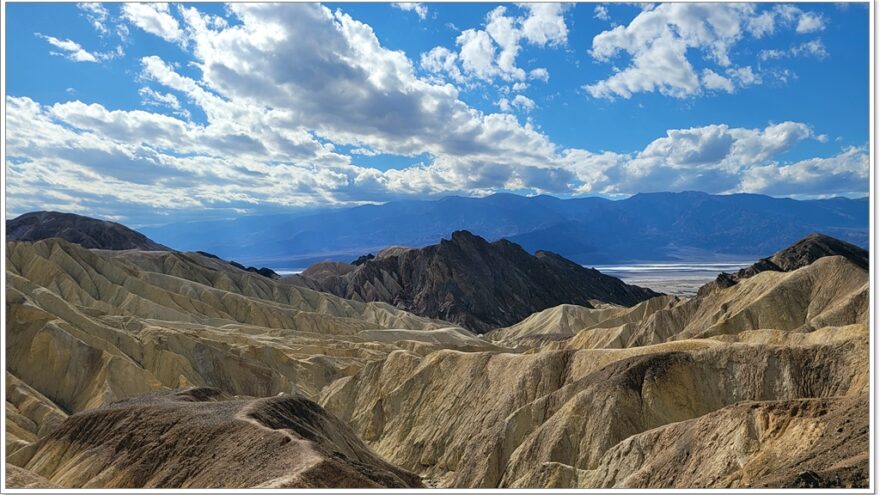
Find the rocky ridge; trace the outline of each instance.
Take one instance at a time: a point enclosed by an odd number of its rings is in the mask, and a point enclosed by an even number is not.
[[[579,265],[553,253],[541,251],[531,255],[515,244],[504,239],[491,243],[466,231],[458,231],[439,244],[418,249],[396,247],[383,250],[375,258],[361,257],[354,264],[322,263],[311,266],[299,276],[290,278],[292,282],[350,299],[362,301],[382,301],[419,315],[446,320],[480,333],[515,323],[537,311],[567,303],[590,307],[593,300],[629,306],[658,295],[649,289],[628,285],[617,279]]]

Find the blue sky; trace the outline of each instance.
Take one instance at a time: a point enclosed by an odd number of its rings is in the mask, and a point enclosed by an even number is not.
[[[144,224],[184,218],[223,218],[236,215],[454,194],[483,195],[502,190],[530,194],[626,196],[637,192],[695,190],[717,193],[751,192],[794,197],[859,196],[868,192],[868,4],[344,4],[9,4],[7,8],[7,217],[37,209],[56,209]]]

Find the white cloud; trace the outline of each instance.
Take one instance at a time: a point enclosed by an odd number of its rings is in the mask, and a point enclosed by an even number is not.
[[[830,56],[823,42],[819,39],[809,41],[794,45],[786,50],[774,49],[766,49],[759,52],[759,59],[763,61],[786,58],[797,57],[810,57],[822,60]]]
[[[775,14],[771,9],[749,19],[746,25],[746,29],[756,38],[762,38],[767,35],[772,34],[775,30]]]
[[[799,33],[819,29],[823,22],[820,16],[789,5],[780,5],[759,13],[755,4],[723,4],[671,3],[641,12],[626,26],[618,26],[594,36],[590,55],[599,62],[615,63],[622,53],[629,56],[629,65],[622,69],[616,69],[608,78],[583,86],[584,90],[595,98],[629,98],[637,92],[656,92],[668,96],[683,98],[701,95],[704,89],[732,92],[737,84],[741,86],[760,83],[763,78],[748,69],[753,77],[732,77],[729,70],[738,70],[730,59],[730,50],[747,34],[759,39],[773,33],[779,27],[793,28],[796,24]],[[702,53],[703,58],[715,66],[703,68],[699,78],[689,58],[696,51]],[[765,49],[764,56],[771,59],[777,52]],[[728,71],[727,77],[720,74]]]
[[[563,16],[566,6],[559,3],[530,3],[525,5],[530,12],[528,16],[520,22],[523,36],[531,43],[540,46],[548,45],[557,46],[563,44],[567,41],[568,30]]]
[[[848,147],[835,156],[824,158],[812,158],[789,164],[770,164],[754,167],[745,172],[740,188],[747,191],[773,195],[824,196],[839,194],[866,193],[870,167],[869,155],[866,147]]]
[[[801,9],[791,4],[779,4],[750,19],[747,24],[747,29],[754,37],[759,38],[775,33],[777,27],[794,28],[797,33],[808,33],[823,30],[825,26],[825,19],[819,14]]]
[[[797,33],[810,33],[822,30],[825,28],[825,24],[824,20],[820,15],[810,12],[805,12],[800,17],[796,29]]]
[[[533,110],[536,106],[535,102],[529,98],[521,94],[517,94],[513,99],[511,103],[514,107],[517,107],[527,112]]]
[[[499,72],[494,62],[496,50],[488,33],[484,31],[469,29],[461,33],[455,41],[461,47],[459,57],[461,61],[463,69],[467,72],[481,79],[491,80]]]
[[[738,86],[743,87],[754,85],[763,83],[760,75],[757,74],[753,71],[751,66],[744,66],[746,67],[729,68],[726,72],[729,77],[736,82]]]
[[[610,20],[610,16],[606,6],[601,4],[597,4],[594,9],[594,17],[601,20],[606,21]]]
[[[445,73],[453,80],[457,82],[464,82],[465,78],[457,64],[458,54],[444,47],[438,46],[432,49],[428,52],[421,54],[420,61],[420,66],[425,70],[432,73]]]
[[[106,24],[110,13],[99,3],[80,3],[76,6],[85,13],[84,14],[95,30],[99,32],[103,36],[108,34],[109,30]]]
[[[139,28],[151,34],[158,36],[167,41],[172,42],[178,42],[183,41],[184,35],[177,20],[171,15],[169,7],[167,3],[122,3],[122,16]]]
[[[535,68],[529,72],[529,78],[532,79],[540,80],[545,82],[549,81],[549,73],[546,68]]]
[[[63,50],[62,54],[58,52],[53,52],[53,54],[64,56],[70,60],[78,62],[97,62],[98,60],[96,56],[85,50],[77,43],[71,40],[63,40],[53,37],[36,33],[37,36],[45,39],[48,43],[57,48]]]
[[[707,68],[703,70],[702,81],[704,87],[711,90],[723,90],[729,93],[734,93],[734,85],[730,80],[716,73],[710,69]]]
[[[174,114],[179,115],[189,120],[191,116],[190,112],[181,105],[178,99],[174,94],[158,92],[149,87],[141,87],[138,92],[141,96],[141,102],[143,106],[166,107],[172,110]]]
[[[62,56],[74,62],[90,62],[95,63],[102,61],[110,60],[125,55],[121,46],[117,46],[116,51],[106,52],[90,52],[86,50],[79,44],[69,39],[63,40],[50,36],[39,33],[35,33],[36,36],[45,40],[51,45],[63,51],[61,52],[49,52],[55,55]]]
[[[528,77],[545,80],[550,77],[545,68],[532,69],[527,75],[525,70],[517,66],[516,61],[523,43],[539,46],[558,46],[567,43],[568,30],[564,17],[566,7],[562,4],[545,4],[523,4],[518,7],[526,14],[517,16],[509,16],[507,6],[498,6],[487,14],[484,29],[469,29],[462,31],[455,41],[460,50],[455,58],[449,57],[450,50],[442,47],[436,47],[422,56],[422,67],[437,74],[446,73],[453,81],[462,82],[462,77],[486,81],[492,81],[499,78],[505,81],[522,81]],[[444,50],[444,63],[423,63],[427,61],[433,62],[440,49]]]
[[[741,192],[767,192],[770,182],[759,185],[754,176],[767,176],[770,168],[787,167],[775,161],[799,143],[807,139],[819,139],[808,126],[793,121],[769,125],[763,129],[731,128],[725,125],[716,125],[667,131],[667,136],[653,141],[641,151],[632,155],[604,154],[600,161],[605,169],[595,174],[588,190],[622,194],[637,192],[695,190],[718,193]],[[828,174],[822,181],[827,185],[841,180],[841,171],[831,166],[835,162],[819,159],[814,165]],[[783,182],[772,184],[775,188],[771,194],[784,195],[799,194],[799,186]],[[832,193],[849,193],[866,190],[867,182],[862,182],[860,188],[852,181],[844,181],[848,190],[834,189]],[[598,162],[594,155],[582,159],[586,162]],[[867,169],[867,161],[863,165]]]
[[[397,8],[406,11],[411,11],[416,13],[420,20],[424,20],[427,18],[428,10],[427,6],[422,3],[415,3],[408,2],[404,3],[393,3],[392,5]]]

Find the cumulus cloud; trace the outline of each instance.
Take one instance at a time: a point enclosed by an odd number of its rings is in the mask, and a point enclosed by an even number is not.
[[[527,112],[533,110],[536,106],[535,102],[529,98],[521,94],[517,94],[512,99],[502,98],[495,104],[504,112],[509,112],[518,109]]]
[[[789,164],[770,164],[754,167],[746,171],[742,180],[742,188],[747,191],[773,195],[790,195],[810,197],[858,193],[867,193],[867,185],[869,178],[869,166],[870,160],[867,147],[847,147],[838,154],[827,158],[812,158]]]
[[[703,70],[702,81],[704,87],[711,90],[722,90],[730,93],[734,93],[734,86],[730,79],[720,75],[710,69],[707,68]]]
[[[556,47],[567,43],[568,29],[563,16],[566,8],[563,4],[541,3],[537,4],[524,4],[518,7],[524,15],[510,15],[506,6],[498,6],[487,14],[484,29],[466,29],[455,39],[459,51],[453,58],[448,54],[455,53],[445,47],[436,47],[422,55],[422,68],[436,74],[445,74],[454,81],[462,82],[466,77],[489,82],[499,78],[505,81],[521,81],[527,78],[546,80],[550,77],[545,68],[537,68],[528,72],[517,66],[517,58],[524,43],[536,46]],[[444,55],[443,63],[436,63],[436,56]]]
[[[810,33],[822,30],[825,28],[825,23],[823,18],[817,14],[808,12],[802,14],[799,19],[797,24],[796,31],[799,33]]]
[[[122,6],[122,14],[124,18],[139,28],[151,34],[158,36],[163,39],[170,42],[181,42],[184,38],[184,34],[176,18],[171,15],[169,7],[167,3],[124,3]]]
[[[825,29],[825,19],[819,14],[809,11],[804,11],[796,6],[789,4],[779,4],[749,19],[746,24],[748,32],[758,39],[775,32],[778,27],[789,29],[794,28],[797,33],[807,33],[819,31]]]
[[[799,32],[809,32],[822,29],[825,23],[819,15],[788,5],[782,5],[759,12],[755,4],[723,4],[673,3],[642,11],[626,26],[618,26],[594,36],[590,55],[599,62],[614,63],[624,54],[629,57],[629,65],[622,69],[616,69],[610,77],[584,86],[584,90],[594,98],[629,98],[638,92],[655,92],[678,99],[700,95],[705,90],[731,92],[741,86],[760,83],[761,78],[752,72],[753,77],[744,78],[722,73],[741,70],[730,60],[730,50],[746,35],[761,38],[773,33],[780,27],[792,28]],[[697,72],[690,59],[695,51],[700,52],[706,60],[714,65]]]
[[[606,21],[610,20],[610,16],[608,12],[607,7],[601,4],[597,4],[594,9],[594,18]]]
[[[428,13],[428,9],[426,5],[422,3],[411,3],[393,3],[392,5],[397,8],[406,11],[410,11],[416,13],[420,20],[426,20]]]

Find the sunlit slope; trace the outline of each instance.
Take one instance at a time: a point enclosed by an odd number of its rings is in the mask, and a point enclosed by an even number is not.
[[[857,398],[868,392],[867,271],[840,257],[826,257],[796,271],[763,273],[705,297],[686,300],[659,298],[632,308],[590,309],[564,306],[541,312],[514,326],[487,335],[514,346],[552,334],[552,342],[536,347],[520,347],[526,354],[439,351],[425,357],[399,352],[329,386],[320,397],[324,406],[347,421],[378,452],[392,462],[435,479],[443,486],[511,487],[684,486],[697,481],[702,487],[795,484],[792,465],[778,462],[781,473],[714,465],[719,476],[663,478],[613,478],[594,470],[629,470],[635,473],[650,472],[649,458],[616,457],[608,452],[627,439],[653,429],[719,412],[714,416],[737,426],[751,420],[736,409],[723,412],[743,401],[768,401],[779,405],[767,407],[781,412],[791,400],[828,399],[833,406],[838,398]],[[741,446],[719,447],[718,458],[738,457],[759,463],[760,456],[781,455],[794,443],[808,441],[795,433],[785,433],[783,440],[743,452]],[[868,472],[866,458],[860,457],[845,465],[851,481]],[[856,441],[865,441],[867,417],[843,411],[861,421],[848,433]],[[790,418],[793,424],[812,424],[833,435],[820,419]],[[673,447],[655,446],[664,456]],[[819,447],[808,443],[800,452]],[[706,463],[722,463],[707,456]]]
[[[310,397],[337,378],[353,373],[365,363],[400,348],[422,353],[442,347],[485,350],[497,348],[448,323],[418,317],[381,303],[360,303],[302,288],[287,286],[200,255],[130,251],[90,251],[57,239],[32,243],[14,242],[7,243],[7,370],[68,413],[88,409],[150,390],[196,385],[216,387],[233,395],[263,396],[298,390]],[[430,337],[419,338],[418,331],[431,330]]]

